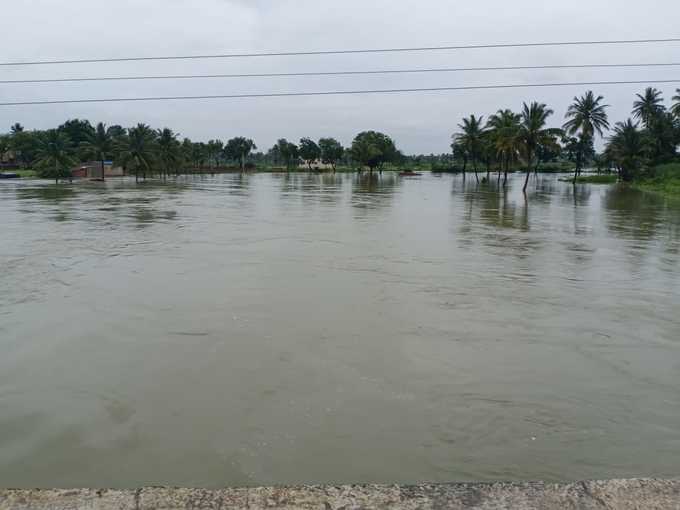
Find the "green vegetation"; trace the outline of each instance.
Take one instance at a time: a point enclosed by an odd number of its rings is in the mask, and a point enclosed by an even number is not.
[[[321,153],[321,159],[323,164],[332,166],[334,173],[337,169],[337,162],[342,159],[344,153],[344,149],[340,143],[333,138],[321,138],[319,141],[319,146]]]
[[[655,176],[636,181],[633,186],[644,191],[659,193],[677,198],[680,198],[680,162],[676,162],[658,166],[653,168],[651,173]]]
[[[618,181],[618,177],[613,174],[600,174],[598,175],[583,175],[575,177],[575,182],[578,184],[613,184]],[[560,179],[560,181],[565,182],[574,182],[574,178],[570,178],[566,179]]]
[[[297,145],[282,137],[268,152],[258,152],[253,140],[243,137],[234,137],[226,142],[216,139],[203,143],[184,138],[180,141],[179,135],[169,128],[155,130],[144,123],[128,128],[100,123],[93,127],[88,120],[70,119],[55,129],[44,131],[27,131],[19,122],[12,125],[8,134],[0,135],[0,160],[3,168],[23,176],[41,176],[59,181],[71,177],[71,168],[88,159],[98,161],[104,169],[106,161],[111,160],[138,180],[158,176],[164,178],[190,173],[237,171],[286,172],[319,170],[319,162],[332,168],[333,172],[379,171],[452,172],[466,174],[471,168],[478,183],[480,167],[486,170],[487,182],[492,171],[497,172],[497,182],[506,186],[509,172],[526,172],[523,188],[526,192],[531,173],[574,171],[573,183],[602,183],[620,180],[644,189],[676,194],[679,177],[674,169],[679,163],[677,149],[680,142],[680,88],[674,94],[670,107],[665,106],[661,91],[651,87],[635,97],[630,118],[611,127],[604,98],[589,91],[574,98],[566,113],[562,128],[548,127],[554,112],[547,105],[536,102],[524,103],[518,112],[503,108],[487,118],[472,113],[458,124],[459,130],[453,135],[450,154],[403,155],[388,135],[374,131],[365,131],[358,134],[347,149],[334,138],[327,137],[315,140],[304,136]],[[605,148],[599,155],[595,150],[597,136],[605,140]],[[598,175],[581,175],[582,169],[595,167]]]
[[[321,156],[321,150],[318,144],[312,140],[308,138],[302,138],[300,141],[299,150],[299,154],[302,159],[307,165],[310,171],[312,170],[312,164],[319,160]]]
[[[47,131],[44,136],[40,138],[36,151],[36,159],[35,163],[40,177],[54,179],[56,184],[61,179],[69,179],[71,176],[70,168],[74,165],[74,161],[69,153],[70,138],[63,132],[53,129]]]
[[[475,169],[478,158],[487,164],[487,180],[490,167],[495,165],[500,183],[501,171],[507,177],[507,173],[523,168],[526,172],[523,190],[526,191],[531,171],[558,172],[574,169],[573,183],[610,183],[619,180],[630,183],[642,189],[654,190],[676,195],[680,177],[675,169],[678,164],[677,148],[680,143],[680,88],[674,97],[672,106],[667,110],[660,91],[651,87],[642,94],[637,94],[632,111],[633,119],[616,123],[610,136],[605,136],[610,125],[603,97],[588,91],[580,97],[575,97],[567,111],[562,129],[547,127],[547,122],[553,111],[544,104],[525,102],[519,115],[510,110],[500,110],[489,118],[486,126],[482,127],[482,118],[472,115],[459,124],[461,131],[453,135],[453,161],[445,163],[432,162],[432,171],[459,171],[465,173],[469,160]],[[605,150],[598,155],[595,150],[596,135],[606,140]],[[594,166],[600,176],[581,176],[581,171],[588,165]]]
[[[576,165],[573,182],[577,183],[584,161],[595,154],[593,140],[596,132],[602,138],[604,130],[610,127],[606,110],[608,106],[600,103],[604,100],[603,96],[595,97],[592,91],[588,91],[582,98],[575,97],[573,102],[569,107],[565,117],[569,120],[563,125],[564,132],[569,135],[578,134],[578,138],[569,140],[576,160]]]
[[[368,168],[371,173],[377,168],[382,172],[383,168],[386,163],[395,162],[398,157],[398,152],[392,139],[385,134],[373,131],[365,131],[357,135],[352,143],[350,151],[351,159]]]

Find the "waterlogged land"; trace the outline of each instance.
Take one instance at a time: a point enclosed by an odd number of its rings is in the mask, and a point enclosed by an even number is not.
[[[521,192],[523,176],[511,176],[507,192],[450,175],[403,179],[396,175],[232,175],[186,177],[169,183],[118,181],[57,186],[36,180],[1,183],[0,308],[0,483],[3,487],[184,485],[211,486],[263,484],[531,479],[559,480],[643,476],[677,476],[680,447],[680,208],[658,196],[615,186],[570,185],[549,174],[532,178],[526,200]]]

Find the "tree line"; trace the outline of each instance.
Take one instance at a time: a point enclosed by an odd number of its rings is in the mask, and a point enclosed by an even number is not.
[[[310,171],[316,168],[320,162],[336,171],[338,164],[357,166],[360,171],[365,168],[382,171],[385,164],[398,162],[404,158],[390,137],[375,131],[363,131],[355,137],[350,147],[346,148],[336,139],[328,137],[315,141],[310,138],[301,138],[299,145],[282,138],[266,153],[254,152],[257,148],[253,140],[245,137],[236,137],[224,142],[218,139],[198,143],[180,136],[170,128],[154,129],[143,123],[126,129],[118,125],[107,126],[101,122],[93,126],[88,120],[72,119],[54,129],[28,131],[20,124],[13,124],[8,134],[0,135],[0,156],[5,155],[22,167],[35,169],[41,177],[52,178],[56,181],[70,178],[72,170],[81,162],[91,160],[100,161],[103,179],[105,162],[111,160],[138,180],[153,176],[167,177],[206,171],[213,173],[219,168],[230,164],[235,165],[242,171],[253,170],[258,165],[283,165],[289,172],[304,162]]]
[[[451,156],[404,156],[389,136],[375,131],[360,132],[347,148],[334,138],[302,138],[297,144],[282,138],[266,152],[258,152],[254,141],[245,137],[235,137],[225,142],[215,139],[203,143],[181,137],[170,128],[154,129],[144,123],[127,128],[118,125],[90,124],[88,120],[72,119],[54,129],[28,131],[18,123],[11,126],[10,132],[0,136],[0,156],[8,155],[20,166],[37,170],[40,176],[58,179],[71,178],[71,169],[84,160],[101,161],[102,175],[105,161],[112,160],[138,179],[150,176],[167,176],[208,171],[234,164],[241,171],[253,170],[258,166],[282,166],[289,172],[303,163],[312,171],[321,163],[335,170],[340,165],[360,170],[381,171],[387,165],[414,165],[428,162],[432,169],[448,168],[465,173],[471,168],[478,182],[480,168],[485,170],[489,180],[492,168],[498,172],[497,180],[506,186],[508,173],[517,169],[525,169],[524,191],[528,185],[530,174],[549,162],[569,160],[574,168],[574,183],[587,164],[608,171],[615,170],[623,181],[654,177],[655,166],[675,160],[680,139],[680,88],[667,108],[660,90],[650,87],[635,98],[630,118],[611,126],[603,96],[588,91],[569,104],[562,127],[549,127],[548,122],[555,112],[545,104],[537,102],[524,103],[519,112],[508,109],[499,110],[485,120],[483,116],[471,115],[458,123],[459,131],[452,136]],[[595,150],[596,136],[605,139],[604,150],[599,153]]]
[[[574,163],[574,184],[585,165],[592,164],[599,169],[615,169],[623,181],[654,177],[654,166],[675,160],[680,142],[680,89],[677,90],[670,108],[665,107],[662,92],[650,86],[644,93],[636,95],[630,118],[611,127],[603,97],[590,91],[574,99],[567,110],[562,128],[548,128],[548,120],[555,112],[545,104],[537,102],[524,103],[519,113],[506,109],[499,110],[485,121],[482,116],[470,115],[458,125],[459,131],[453,135],[451,147],[456,161],[461,161],[464,176],[469,164],[479,182],[479,165],[484,165],[489,180],[492,166],[497,167],[499,184],[503,173],[503,185],[507,185],[507,175],[511,168],[524,165],[526,172],[523,190],[526,191],[531,171],[537,172],[540,164],[558,157],[566,158]],[[606,138],[605,148],[599,155],[595,150],[595,136]],[[606,131],[611,131],[610,136],[605,136]]]

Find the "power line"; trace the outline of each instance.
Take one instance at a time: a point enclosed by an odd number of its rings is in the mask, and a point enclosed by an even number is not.
[[[460,45],[365,49],[305,51],[235,53],[218,54],[187,55],[105,58],[70,59],[6,62],[0,62],[0,66],[18,66],[60,64],[106,63],[117,62],[174,60],[209,59],[299,56],[351,54],[410,52],[441,51],[484,49],[543,47],[570,46],[635,44],[664,43],[680,42],[680,38],[662,38],[658,39],[573,41],[551,42],[515,43]]]
[[[680,66],[680,63],[633,63],[631,64],[589,64],[555,65],[515,66],[481,67],[440,68],[409,69],[350,71],[308,72],[272,73],[220,74],[196,75],[165,75],[131,76],[85,77],[45,79],[32,79],[0,80],[0,84],[27,84],[50,83],[92,82],[113,81],[169,80],[200,79],[235,78],[288,77],[335,76],[356,75],[410,74],[423,73],[440,73],[490,71],[539,70],[574,69],[623,68],[665,67]]]
[[[218,99],[270,98],[287,97],[320,96],[400,93],[458,91],[502,89],[539,88],[577,86],[593,86],[635,84],[657,84],[680,83],[680,79],[654,80],[624,81],[561,82],[557,83],[489,85],[471,86],[445,87],[415,88],[389,89],[357,90],[329,91],[288,92],[272,93],[258,93],[214,95],[180,96],[160,96],[125,98],[76,99],[33,101],[17,101],[0,103],[0,107],[7,106],[47,105],[58,104],[128,102],[159,101]]]

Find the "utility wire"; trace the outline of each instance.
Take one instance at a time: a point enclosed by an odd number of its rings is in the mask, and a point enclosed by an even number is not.
[[[577,86],[613,85],[634,84],[657,84],[680,83],[680,79],[626,81],[561,82],[556,83],[518,84],[468,86],[448,87],[414,88],[390,89],[356,90],[263,93],[232,94],[222,95],[172,96],[161,96],[122,98],[76,99],[33,101],[13,101],[0,103],[0,107],[11,106],[43,105],[85,103],[102,103],[125,102],[193,100],[212,99],[276,98],[283,97],[320,96],[401,93],[424,92],[460,91],[502,89],[539,88]]]
[[[411,52],[444,51],[509,48],[572,46],[665,43],[680,42],[680,38],[661,38],[657,39],[613,40],[572,41],[550,42],[514,43],[436,46],[342,50],[300,51],[237,53],[192,55],[152,56],[125,57],[47,60],[4,62],[0,62],[0,66],[18,66],[58,64],[110,63],[115,62],[173,60],[209,59],[300,56],[353,54]]]
[[[81,77],[65,78],[0,80],[0,84],[30,84],[117,81],[167,80],[204,79],[229,78],[295,77],[330,76],[361,75],[407,74],[426,73],[440,73],[463,72],[490,71],[539,70],[574,69],[623,68],[665,67],[680,66],[680,63],[635,63],[631,64],[591,64],[557,65],[513,66],[485,67],[435,68],[382,70],[311,72],[268,73],[224,74],[192,75],[160,75],[138,76]]]

